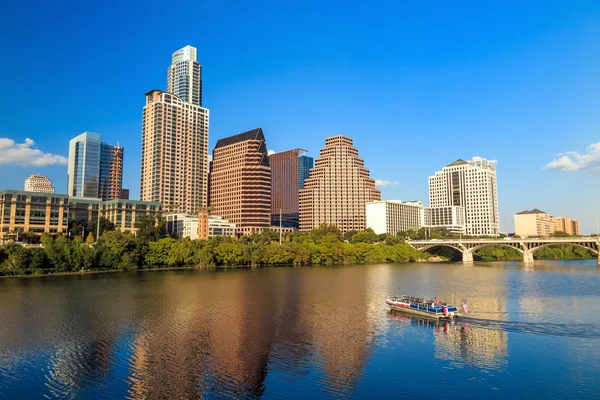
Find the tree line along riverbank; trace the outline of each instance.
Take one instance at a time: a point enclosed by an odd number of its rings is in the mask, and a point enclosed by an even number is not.
[[[416,250],[401,239],[388,234],[378,235],[369,229],[359,232],[348,232],[344,235],[334,226],[325,225],[306,234],[296,233],[285,235],[280,246],[278,233],[268,230],[258,234],[239,238],[223,237],[214,237],[207,240],[191,240],[187,238],[173,238],[168,235],[164,219],[149,219],[140,221],[139,230],[136,236],[128,232],[124,233],[117,231],[103,220],[101,234],[96,242],[90,235],[85,242],[81,236],[70,237],[45,235],[41,237],[42,247],[25,247],[11,242],[0,250],[0,276],[39,275],[54,273],[71,273],[84,271],[133,270],[140,269],[190,267],[209,268],[229,266],[239,266],[312,265],[408,262],[429,259],[430,254]],[[536,253],[536,258],[560,259],[571,258],[587,258],[593,256],[589,251],[569,245],[561,245],[542,249]],[[475,258],[485,261],[500,260],[522,260],[521,254],[509,247],[492,246],[479,249]],[[460,253],[455,253],[450,249],[439,247],[434,253],[446,260],[460,260]]]

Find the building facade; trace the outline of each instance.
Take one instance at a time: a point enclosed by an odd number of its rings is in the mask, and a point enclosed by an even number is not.
[[[269,155],[269,160],[272,172],[272,179],[271,194],[272,198],[271,215],[271,223],[275,226],[282,226],[298,228],[299,210],[299,191],[304,188],[304,182],[309,176],[314,163],[313,158],[306,155],[306,150],[298,149],[294,149]]]
[[[102,142],[101,147],[99,173],[100,178],[99,183],[99,190],[98,197],[104,200],[109,200],[120,199],[121,195],[122,185],[124,149],[117,144],[115,147]]]
[[[24,190],[28,192],[51,193],[55,193],[55,190],[50,179],[45,176],[41,175],[34,174],[25,179]]]
[[[453,206],[463,207],[465,211],[465,233],[469,235],[482,235],[497,236],[499,232],[499,219],[497,187],[495,162],[478,157],[474,157],[471,161],[465,161],[460,159],[446,166],[429,178],[429,193],[430,207],[435,208]]]
[[[465,208],[458,206],[449,206],[445,207],[425,207],[423,210],[423,226],[427,228],[447,228],[451,233],[466,234],[465,217]]]
[[[186,102],[172,94],[158,90],[152,90],[146,94],[146,103],[143,113],[141,171],[141,197],[143,201],[159,202],[172,211],[193,214],[208,203],[208,145],[209,111],[197,105]]]
[[[220,216],[210,214],[206,211],[200,211],[198,218],[197,238],[204,241],[210,237],[219,236],[236,236],[236,225]]]
[[[198,240],[198,228],[199,220],[197,215],[188,214],[182,213],[178,213],[174,214],[170,214],[164,215],[167,223],[167,231],[171,234],[175,234],[179,237],[187,237],[193,240]]]
[[[140,215],[154,215],[161,212],[161,204],[136,201],[110,200],[106,201],[96,198],[88,198],[74,197],[63,194],[45,194],[11,190],[0,191],[0,232],[5,239],[7,234],[19,232],[30,232],[40,235],[44,233],[59,234],[68,234],[68,224],[73,221],[86,222],[98,219],[98,214],[112,222],[117,230],[134,232],[138,229],[134,227]]]
[[[173,94],[184,101],[202,107],[202,66],[197,60],[197,48],[188,45],[177,51],[172,54],[172,63],[168,70],[166,91]]]
[[[519,212],[514,215],[514,220],[515,234],[522,237],[543,237],[552,235],[555,231],[555,222],[552,216],[538,209],[532,209]]]
[[[400,201],[390,200],[385,201],[366,202],[366,224],[367,228],[371,228],[377,234],[381,234],[385,233],[396,236],[397,232],[412,230],[418,231],[422,225],[422,219],[423,207],[421,202],[413,202],[405,203]]]
[[[114,200],[102,201],[100,206],[101,212],[101,216],[107,219],[115,225],[115,229],[124,232],[131,232],[136,233],[139,229],[136,225],[140,216],[144,216],[149,215],[153,217],[162,213],[162,207],[160,203],[156,202],[149,202],[133,200],[116,199]]]
[[[319,227],[323,223],[335,225],[343,232],[354,230],[364,230],[366,226],[366,203],[380,200],[380,191],[375,188],[375,181],[370,178],[368,169],[364,167],[364,162],[358,155],[358,149],[353,146],[352,138],[341,135],[326,138],[325,147],[321,149],[319,158],[315,159],[315,166],[310,172],[310,177],[305,180],[304,188],[300,190],[299,199],[299,226],[301,231],[306,232]]]
[[[84,132],[71,140],[69,144],[68,173],[68,180],[67,193],[71,196],[97,198],[98,194],[100,177],[100,161],[101,137],[98,133]]]
[[[579,222],[568,217],[553,217],[554,229],[555,232],[564,232],[570,235],[580,235],[579,228]]]
[[[85,132],[71,140],[69,145],[68,178],[67,194],[71,196],[94,198],[100,198],[106,200],[119,198],[122,184],[123,162],[123,148],[118,145],[113,146],[101,141],[101,135],[89,132]]]
[[[69,196],[61,194],[50,194],[34,193],[25,191],[9,190],[0,191],[0,232],[5,240],[8,233],[27,232],[39,234],[47,233],[66,234],[67,232],[69,220]]]
[[[213,152],[210,176],[210,204],[213,209],[214,214],[219,215],[236,225],[237,235],[245,235],[269,226],[271,221],[271,169],[267,152],[266,142],[261,127],[253,130],[219,140]]]

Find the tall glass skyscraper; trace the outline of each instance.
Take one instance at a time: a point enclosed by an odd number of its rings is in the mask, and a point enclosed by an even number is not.
[[[68,171],[68,184],[67,191],[70,196],[94,198],[102,198],[103,200],[118,199],[120,195],[122,182],[123,148],[109,145],[101,141],[101,134],[85,132],[70,140]]]
[[[202,66],[197,60],[197,48],[188,45],[172,54],[172,63],[168,70],[167,85],[166,91],[175,95],[184,101],[195,105],[202,106]]]

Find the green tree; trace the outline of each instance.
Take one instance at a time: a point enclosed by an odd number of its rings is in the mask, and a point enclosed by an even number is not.
[[[352,240],[355,234],[359,233],[358,232],[357,230],[350,230],[346,232],[345,232],[343,236],[344,240],[348,242],[352,242]]]
[[[109,220],[104,217],[100,217],[99,235],[101,236],[106,232],[115,230],[115,225]],[[86,231],[91,232],[97,233],[98,227],[98,221],[99,220],[95,219],[94,220],[90,220],[87,224],[87,226]]]
[[[138,229],[136,238],[144,242],[152,242],[169,236],[168,234],[166,220],[165,218],[157,214],[154,216],[149,214],[139,216],[134,226]]]
[[[343,240],[343,236],[341,232],[337,227],[338,226],[323,223],[317,228],[312,230],[309,235],[315,243],[318,243],[322,238],[329,237],[335,238],[336,240],[341,241]]]
[[[364,230],[359,232],[353,236],[351,243],[371,243],[371,244],[379,241],[379,236],[370,228],[368,228]]]

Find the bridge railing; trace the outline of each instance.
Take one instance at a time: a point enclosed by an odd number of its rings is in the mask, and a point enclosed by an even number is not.
[[[461,239],[418,239],[414,240],[408,239],[407,242],[413,243],[417,243],[421,242],[426,243],[440,242],[451,243],[476,242],[497,242],[501,243],[518,242],[596,242],[600,241],[599,237],[560,237],[558,238],[524,238],[506,239],[500,238],[496,239],[488,238],[483,238],[479,239],[475,238]]]

